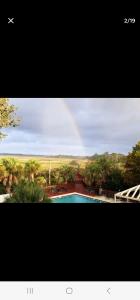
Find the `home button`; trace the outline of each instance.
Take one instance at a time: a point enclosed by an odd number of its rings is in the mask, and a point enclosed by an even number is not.
[[[66,288],[66,293],[68,294],[72,294],[73,293],[73,289],[71,287],[67,287],[69,288]]]

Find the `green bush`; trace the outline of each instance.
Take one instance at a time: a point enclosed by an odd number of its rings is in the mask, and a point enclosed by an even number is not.
[[[38,203],[43,202],[47,203],[51,202],[51,198],[50,200],[45,194],[43,190],[37,183],[33,182],[28,182],[24,180],[22,180],[18,185],[14,187],[13,193],[9,199],[7,199],[7,202],[10,203]]]

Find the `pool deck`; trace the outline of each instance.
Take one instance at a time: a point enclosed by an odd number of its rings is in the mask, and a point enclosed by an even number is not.
[[[63,196],[77,194],[82,195],[86,197],[88,197],[92,199],[95,199],[103,201],[105,203],[116,203],[115,201],[112,193],[107,195],[103,192],[102,195],[99,195],[94,187],[93,188],[94,191],[88,191],[86,187],[81,183],[79,184],[70,184],[59,186],[50,186],[49,189],[50,190],[46,189],[46,193],[48,196],[48,197],[53,199],[54,198],[61,197]],[[117,200],[117,203],[124,203],[123,201],[119,200]],[[57,188],[57,187],[59,188],[60,187],[60,190],[56,191],[54,191],[54,188],[58,189]],[[61,189],[63,186],[63,190],[61,190]]]
[[[97,195],[93,196],[86,194],[74,192],[70,193],[67,193],[55,196],[49,197],[52,199],[53,199],[66,196],[77,194],[78,195],[87,197],[91,199],[95,199],[100,200],[106,203],[115,203],[114,199],[112,198],[108,198],[104,196],[99,196]]]

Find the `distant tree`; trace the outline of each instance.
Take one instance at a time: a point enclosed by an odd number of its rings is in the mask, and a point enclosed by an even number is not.
[[[73,160],[71,161],[70,161],[69,165],[77,169],[78,172],[80,168],[80,166],[77,160]]]
[[[9,102],[10,101],[6,98],[0,98],[0,129],[4,128],[13,127],[17,126],[19,124],[19,120],[16,117],[15,110],[16,112],[16,107],[14,105],[10,105]],[[0,139],[4,138],[6,135],[0,131]]]
[[[69,164],[69,165],[74,166],[75,166],[76,163],[77,165],[77,161],[75,160],[71,160]]]
[[[96,153],[88,158],[90,159],[88,160],[94,160],[98,159],[100,155]]]
[[[106,152],[102,154],[96,154],[96,153],[89,158],[90,161],[97,161],[98,159],[105,158],[115,163],[117,163],[121,165],[125,165],[124,164],[126,160],[126,156],[122,154],[117,153],[113,153],[109,154],[110,153]]]
[[[133,147],[132,152],[129,153],[126,160],[125,169],[125,180],[126,182],[130,187],[134,185],[140,184],[140,141]]]

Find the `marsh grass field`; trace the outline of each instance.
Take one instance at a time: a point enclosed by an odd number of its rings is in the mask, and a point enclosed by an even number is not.
[[[55,169],[60,167],[64,165],[68,165],[73,161],[77,162],[79,164],[80,168],[84,168],[86,165],[88,161],[88,159],[84,158],[80,159],[72,157],[73,158],[63,158],[53,157],[37,156],[33,156],[15,155],[0,155],[0,159],[10,157],[12,157],[16,159],[21,163],[24,165],[28,160],[36,160],[40,163],[41,167],[41,170],[48,170],[50,166],[50,161],[51,163],[51,169]]]

